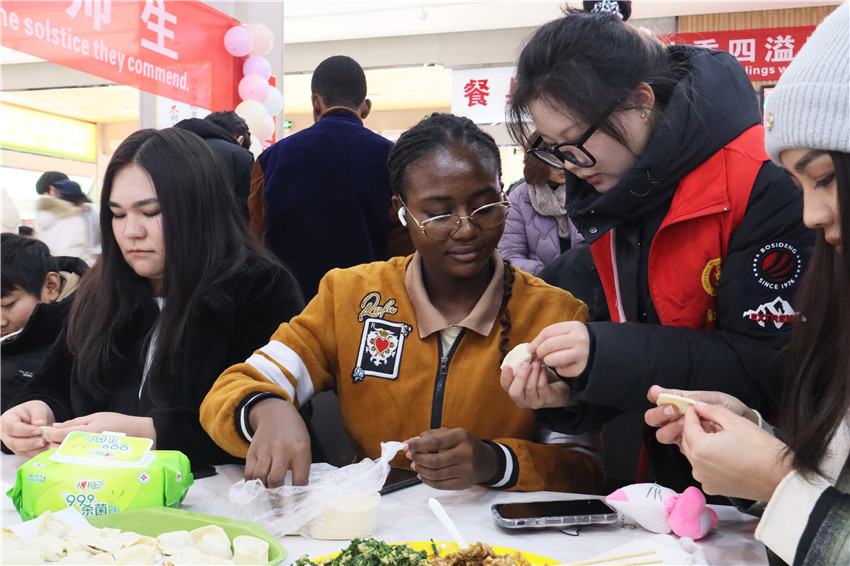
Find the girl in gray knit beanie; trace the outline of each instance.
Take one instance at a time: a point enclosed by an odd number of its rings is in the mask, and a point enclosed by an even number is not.
[[[791,370],[782,413],[783,442],[768,432],[772,427],[759,428],[760,416],[735,399],[719,393],[691,392],[686,395],[709,403],[687,411],[684,426],[659,419],[660,408],[646,412],[646,423],[661,427],[656,434],[662,442],[678,442],[706,491],[768,502],[754,536],[766,544],[771,563],[818,564],[850,564],[850,260],[845,252],[850,251],[850,220],[850,10],[846,2],[822,22],[790,65],[767,100],[766,149],[772,160],[784,167],[804,194],[804,223],[817,231],[817,247],[797,299],[798,314],[791,342]]]

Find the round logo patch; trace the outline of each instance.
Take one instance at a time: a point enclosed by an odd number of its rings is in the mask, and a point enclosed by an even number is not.
[[[797,248],[786,242],[772,242],[759,248],[753,258],[752,269],[754,277],[759,284],[765,288],[778,291],[786,289],[794,285],[799,279],[802,268],[801,258]]]
[[[708,261],[703,271],[701,280],[704,289],[710,296],[716,296],[721,270],[721,266],[722,262],[721,257]]]

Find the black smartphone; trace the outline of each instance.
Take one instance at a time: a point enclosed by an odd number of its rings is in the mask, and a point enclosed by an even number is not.
[[[380,491],[380,495],[390,493],[422,482],[417,476],[416,472],[410,469],[397,467],[391,467],[391,468],[383,487]]]
[[[493,504],[491,508],[494,519],[498,525],[507,528],[559,528],[571,526],[615,523],[618,519],[618,513],[604,501],[599,499],[578,499],[576,500],[563,500],[541,501]]]
[[[217,474],[215,467],[210,465],[199,465],[195,466],[192,466],[191,471],[195,480],[213,476]]]

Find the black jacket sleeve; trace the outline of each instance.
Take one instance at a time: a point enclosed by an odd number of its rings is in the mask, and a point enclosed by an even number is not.
[[[636,323],[590,322],[588,326],[595,342],[586,379],[577,381],[573,387],[579,401],[579,409],[567,411],[558,409],[538,411],[538,419],[562,432],[577,434],[602,423],[623,411],[644,411],[650,407],[645,395],[652,384],[688,390],[718,390],[734,395],[766,416],[774,415],[784,383],[786,360],[783,350],[788,341],[793,323],[786,319],[767,319],[757,316],[759,312],[769,314],[779,301],[791,305],[814,240],[814,234],[802,224],[802,196],[784,172],[768,162],[761,170],[754,185],[742,223],[731,238],[719,281],[717,311],[717,329],[712,331]],[[790,257],[801,268],[789,279],[777,285],[765,281],[760,266],[773,244],[785,244]]]
[[[10,406],[14,406],[32,400],[40,400],[44,402],[50,407],[54,414],[55,421],[60,422],[73,418],[74,414],[71,405],[71,373],[74,359],[68,350],[66,338],[67,326],[65,326],[51,347],[42,365],[20,391]]]

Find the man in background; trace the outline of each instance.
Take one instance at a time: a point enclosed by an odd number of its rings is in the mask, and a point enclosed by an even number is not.
[[[334,56],[325,60],[315,69],[311,84],[314,125],[280,140],[260,154],[253,171],[249,204],[251,232],[282,260],[298,279],[306,301],[315,296],[321,278],[329,270],[385,259],[388,255],[391,221],[391,192],[387,162],[393,143],[363,126],[363,121],[371,111],[371,101],[366,98],[367,88],[365,73],[357,62],[346,56]]]
[[[230,110],[212,112],[203,118],[205,120],[211,122],[221,127],[227,131],[236,139],[237,143],[245,149],[250,151],[251,141],[251,135],[249,129],[245,120],[234,111]]]
[[[254,163],[254,155],[246,148],[250,146],[250,135],[246,122],[233,111],[214,112],[203,119],[191,118],[182,120],[173,126],[196,134],[202,138],[214,153],[225,177],[233,189],[239,210],[243,217],[248,221],[248,212],[247,201],[250,189],[252,168]]]

